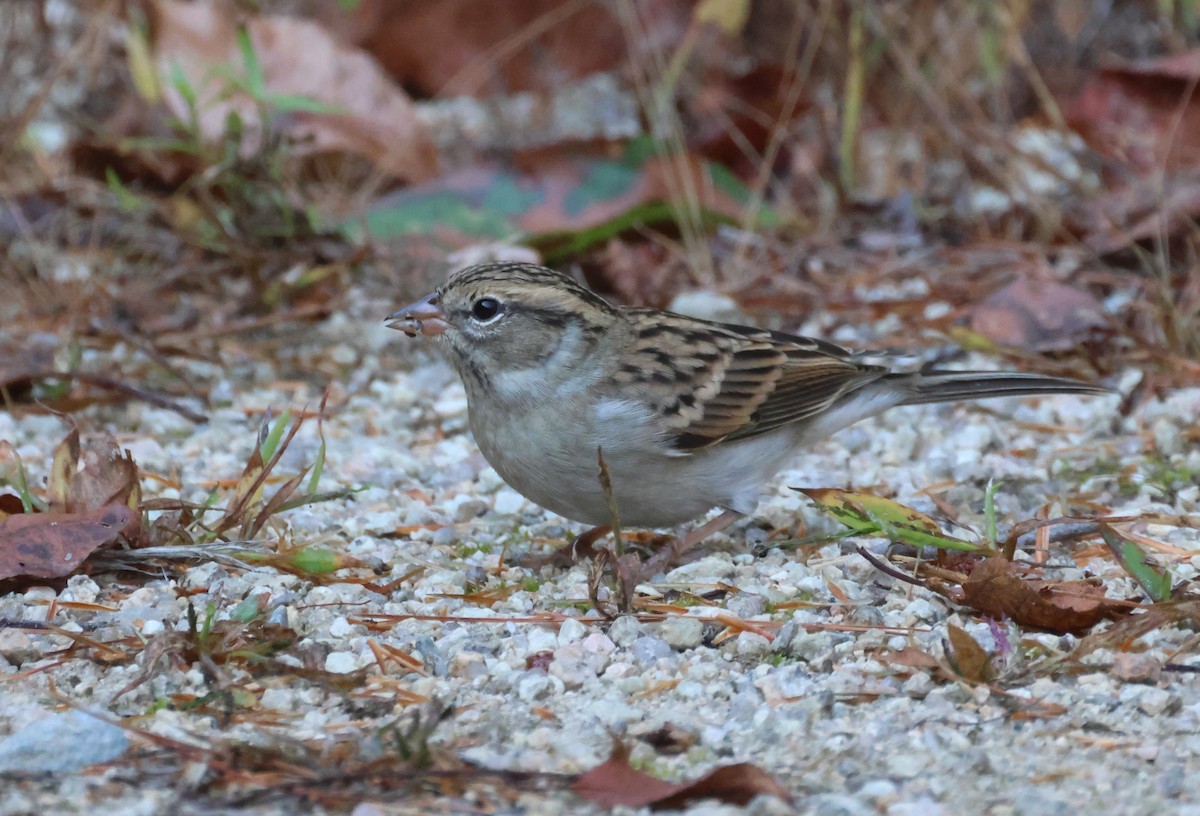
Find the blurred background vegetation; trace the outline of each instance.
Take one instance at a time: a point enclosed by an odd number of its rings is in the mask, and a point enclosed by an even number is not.
[[[165,371],[176,356],[218,356],[219,340],[346,314],[373,320],[459,263],[493,255],[540,259],[567,268],[613,299],[670,307],[701,291],[730,311],[822,332],[883,318],[877,341],[983,348],[1043,370],[1101,374],[1131,363],[1147,371],[1147,388],[1159,389],[1200,377],[1200,101],[1200,5],[1192,0],[1082,2],[939,0],[623,0],[187,2],[183,0],[42,0],[0,6],[0,154],[0,272],[11,295],[0,304],[5,362],[0,377],[12,400],[31,393],[64,409],[98,397],[97,387],[70,376],[117,347],[141,349],[141,366],[119,368],[124,381],[184,393]],[[386,298],[375,315],[345,300],[356,289]]]

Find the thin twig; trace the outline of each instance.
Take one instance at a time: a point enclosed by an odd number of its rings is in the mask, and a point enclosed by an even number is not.
[[[42,371],[29,374],[25,379],[36,382],[46,380],[71,380],[91,385],[105,390],[114,391],[178,413],[186,418],[198,423],[208,422],[208,417],[174,401],[168,396],[141,388],[103,375],[78,371],[70,372]]]

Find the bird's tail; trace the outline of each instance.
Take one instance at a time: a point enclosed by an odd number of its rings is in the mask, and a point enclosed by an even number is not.
[[[1000,397],[1057,394],[1100,394],[1113,393],[1110,388],[1072,379],[1025,373],[977,371],[909,373],[887,374],[883,379],[900,388],[908,394],[897,404],[908,405]]]

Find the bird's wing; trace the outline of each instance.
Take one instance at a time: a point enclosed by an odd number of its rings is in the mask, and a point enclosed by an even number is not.
[[[692,452],[721,442],[753,437],[791,423],[802,422],[827,410],[839,397],[885,374],[886,369],[855,363],[849,351],[823,341],[752,328],[715,323],[649,310],[629,309],[633,353],[623,358],[611,375],[612,386],[626,394],[631,390],[652,405],[665,425],[668,444],[678,452]]]

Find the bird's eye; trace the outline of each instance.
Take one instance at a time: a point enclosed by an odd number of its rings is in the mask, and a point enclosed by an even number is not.
[[[502,309],[502,304],[496,299],[489,297],[479,298],[473,305],[471,312],[472,316],[477,320],[481,322],[486,322],[490,321],[499,315]]]

